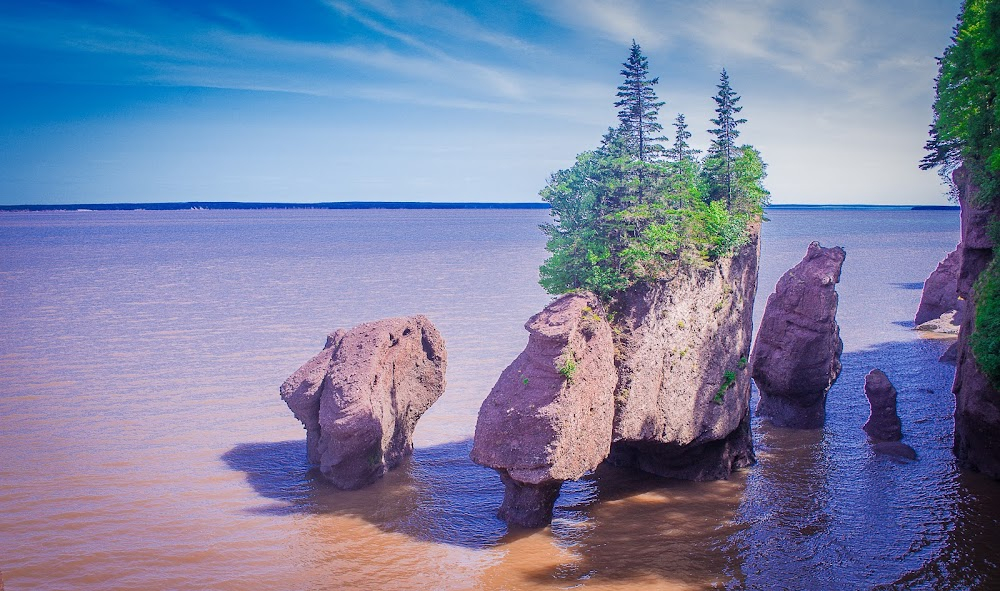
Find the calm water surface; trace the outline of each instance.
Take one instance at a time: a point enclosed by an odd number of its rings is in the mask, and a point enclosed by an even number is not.
[[[550,300],[537,284],[537,268],[545,254],[538,226],[548,215],[537,211],[141,211],[0,214],[0,566],[8,591],[80,589],[150,590],[503,589],[1000,589],[1000,485],[957,469],[951,455],[953,367],[936,362],[948,342],[920,339],[910,329],[921,282],[958,240],[958,213],[893,211],[779,211],[765,224],[756,318],[780,274],[799,260],[811,239],[847,248],[838,316],[845,344],[844,369],[829,398],[826,429],[798,433],[754,423],[759,464],[725,482],[673,482],[609,468],[563,488],[552,527],[536,532],[510,531],[493,515],[503,493],[499,477],[467,460],[478,407],[501,371],[526,344],[523,322]],[[327,332],[382,316],[428,314],[446,338],[449,356],[447,392],[419,423],[413,459],[367,490],[343,493],[316,479],[305,463],[304,432],[277,395],[279,383],[322,347]],[[878,366],[896,383],[906,442],[920,453],[920,461],[906,465],[872,455],[860,428],[868,416],[862,377]]]

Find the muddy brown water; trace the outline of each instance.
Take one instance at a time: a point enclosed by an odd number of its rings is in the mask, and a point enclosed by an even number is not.
[[[909,329],[923,279],[958,240],[957,212],[867,211],[773,211],[764,227],[757,319],[778,276],[801,258],[810,239],[846,246],[848,255],[840,288],[844,371],[830,395],[826,429],[799,433],[753,423],[759,463],[725,482],[697,483],[666,480],[609,467],[564,487],[551,528],[513,532],[493,516],[503,494],[499,477],[467,460],[478,407],[500,372],[525,345],[524,321],[550,300],[537,285],[537,267],[545,255],[538,227],[548,216],[537,211],[251,211],[7,213],[0,215],[0,565],[6,590],[563,589],[1000,589],[1000,484],[957,469],[951,454],[951,367],[936,361],[948,342],[921,339]],[[376,317],[425,312],[441,330],[449,348],[448,391],[418,425],[414,457],[368,490],[344,492],[325,484],[305,464],[304,433],[277,395],[278,384],[321,347],[328,331]],[[885,370],[898,389],[905,439],[921,460],[904,464],[873,455],[860,428],[868,416],[862,378],[873,366]]]

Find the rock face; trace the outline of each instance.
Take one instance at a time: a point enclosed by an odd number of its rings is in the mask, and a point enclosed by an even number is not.
[[[356,489],[375,481],[412,452],[412,433],[419,418],[442,394],[445,386],[446,352],[442,337],[427,317],[419,316],[385,319],[360,325],[348,331],[340,329],[328,337],[325,348],[286,380],[280,390],[282,398],[307,430],[308,461],[319,466],[323,475],[341,489]]]
[[[992,259],[995,246],[990,239],[987,230],[989,223],[1000,213],[977,205],[975,199],[978,189],[972,181],[970,174],[963,166],[953,173],[953,180],[959,188],[962,233],[959,248],[961,261],[958,282],[958,294],[966,300],[966,310],[959,335],[956,374],[953,390],[956,396],[954,452],[960,464],[1000,480],[1000,438],[995,434],[1000,433],[1000,394],[978,368],[967,339],[974,328],[976,298],[972,288],[975,281]]]
[[[920,303],[914,321],[915,326],[939,318],[944,314],[956,310],[955,324],[960,324],[964,302],[958,298],[958,279],[960,267],[960,249],[957,248],[938,264],[936,268],[925,281]]]
[[[825,397],[841,371],[840,357],[843,347],[836,318],[838,295],[835,289],[846,254],[841,247],[825,248],[813,241],[802,261],[783,275],[777,283],[775,292],[769,296],[750,360],[754,379],[760,391],[757,413],[770,419],[776,426],[807,429],[822,427],[825,421]]]
[[[864,390],[870,404],[870,415],[863,428],[873,442],[898,441],[902,439],[901,423],[897,411],[897,392],[884,372],[878,369],[873,369],[865,378]]]
[[[726,479],[733,470],[751,465],[754,461],[749,422],[750,377],[747,362],[752,331],[752,309],[756,291],[759,250],[759,226],[753,229],[751,242],[730,258],[722,259],[707,267],[684,267],[670,277],[651,284],[640,283],[620,295],[614,307],[620,332],[617,341],[619,351],[614,440],[609,461],[663,476],[695,480]]]
[[[554,503],[563,481],[579,478],[597,466],[608,455],[611,439],[616,377],[611,326],[604,318],[603,309],[597,297],[591,294],[567,294],[557,299],[525,323],[530,337],[526,348],[504,371],[480,408],[471,457],[476,463],[498,470],[507,489],[499,515],[509,523],[527,527],[537,527],[550,522]]]

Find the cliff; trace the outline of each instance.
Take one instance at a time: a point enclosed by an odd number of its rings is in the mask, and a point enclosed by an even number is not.
[[[752,332],[753,302],[756,294],[760,228],[758,223],[752,229],[751,241],[731,257],[723,258],[706,267],[684,266],[675,274],[652,283],[639,283],[620,295],[612,307],[619,330],[616,337],[619,378],[615,393],[616,407],[612,450],[609,461],[663,476],[694,480],[726,479],[733,470],[751,465],[754,461],[749,422],[750,379],[747,363]]]
[[[977,278],[992,260],[996,246],[990,238],[987,229],[992,220],[997,218],[999,212],[975,203],[978,190],[966,168],[960,166],[952,176],[958,189],[961,208],[961,222],[960,265],[957,285],[958,293],[966,302],[966,312],[963,317],[959,334],[956,374],[953,389],[956,397],[954,453],[961,465],[984,473],[1000,480],[1000,405],[1000,394],[978,367],[969,344],[969,337],[975,329],[976,304],[977,296],[973,287]]]

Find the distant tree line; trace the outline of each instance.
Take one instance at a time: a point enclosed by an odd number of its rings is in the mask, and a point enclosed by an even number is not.
[[[639,281],[656,279],[681,265],[702,264],[731,254],[750,240],[750,225],[760,220],[770,195],[762,183],[767,170],[759,152],[751,146],[738,143],[741,107],[724,68],[718,86],[710,149],[704,157],[688,143],[692,136],[683,113],[675,117],[673,145],[665,149],[663,127],[658,121],[661,102],[653,89],[659,80],[648,76],[648,61],[634,40],[627,61],[622,64],[623,83],[617,88],[618,126],[609,129],[596,149],[579,154],[573,167],[552,174],[540,197],[550,204],[554,222],[541,226],[548,238],[546,249],[552,254],[540,267],[541,285],[552,294],[585,288],[606,297]]]
[[[947,181],[951,172],[961,164],[967,168],[979,190],[976,205],[1000,213],[1000,86],[1000,0],[965,0],[951,43],[939,61],[934,117],[926,147],[928,153],[921,162],[921,168],[928,169],[937,167]],[[1000,257],[995,257],[975,283],[976,302],[974,330],[970,336],[970,343],[977,363],[996,387],[1000,388]],[[1000,221],[995,215],[989,230],[994,244],[1000,249]]]

